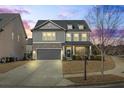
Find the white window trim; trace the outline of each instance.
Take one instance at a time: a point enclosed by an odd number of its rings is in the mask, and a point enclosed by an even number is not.
[[[78,26],[79,30],[84,30],[84,25],[83,24],[79,24]]]
[[[87,33],[83,33],[81,34],[81,41],[87,41],[88,40],[88,36]],[[82,35],[85,34],[86,35],[86,39],[84,39],[82,38],[83,36]]]
[[[56,32],[42,32],[42,41],[55,41],[56,39]],[[52,40],[48,39],[46,38],[48,38],[47,33],[54,33],[55,35],[54,39],[50,39]],[[46,33],[46,37],[44,38],[43,34]],[[52,38],[53,38],[53,37],[52,36]]]
[[[12,40],[14,40],[14,32],[11,33]]]
[[[66,33],[66,41],[72,41],[72,38],[71,33]],[[67,40],[68,36],[67,38],[67,34],[71,35],[70,36],[70,40]]]
[[[68,24],[67,27],[69,29],[73,29],[73,26],[70,24]]]
[[[79,34],[80,33],[73,33],[73,37],[73,41],[80,41]],[[77,34],[78,36],[78,40],[75,40],[74,38],[76,37],[74,35]]]
[[[18,38],[18,43],[20,40],[20,36],[18,34],[17,40]]]

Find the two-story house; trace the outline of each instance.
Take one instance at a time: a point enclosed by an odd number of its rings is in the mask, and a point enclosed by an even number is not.
[[[81,20],[39,20],[36,24],[34,28],[33,30],[32,28],[33,35],[32,33],[33,41],[33,59],[42,60],[62,60],[63,58],[66,59],[73,59],[73,57],[81,56],[87,54],[89,57],[91,54],[91,45],[92,45],[90,41],[90,31],[91,31],[89,27],[86,22],[87,21]]]
[[[18,59],[18,60],[22,60],[24,58],[25,48],[25,42],[27,37],[22,21],[20,14],[12,13],[1,13],[0,16],[0,59],[8,57],[12,57]]]

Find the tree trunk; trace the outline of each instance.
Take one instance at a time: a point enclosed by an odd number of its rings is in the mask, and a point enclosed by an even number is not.
[[[104,80],[104,57],[105,59],[104,51],[101,50],[101,64],[102,62],[101,67],[102,68],[101,71],[102,77]]]

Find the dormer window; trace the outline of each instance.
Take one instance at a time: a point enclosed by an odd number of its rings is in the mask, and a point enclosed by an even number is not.
[[[68,29],[72,29],[74,27],[71,25],[67,25]]]
[[[83,30],[84,29],[84,25],[78,25],[79,29],[79,30]]]

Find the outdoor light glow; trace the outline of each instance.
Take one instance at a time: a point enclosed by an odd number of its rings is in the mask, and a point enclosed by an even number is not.
[[[33,54],[36,54],[36,51],[34,49]]]

